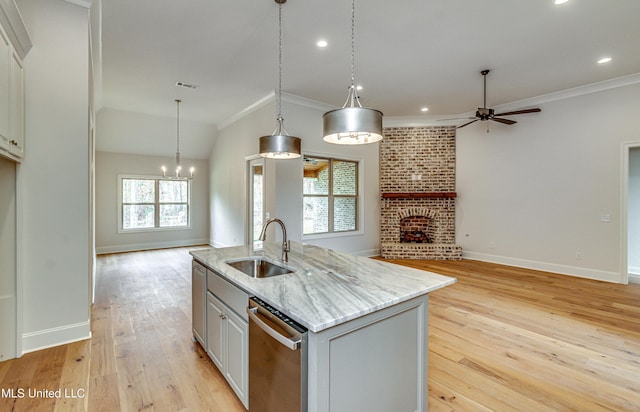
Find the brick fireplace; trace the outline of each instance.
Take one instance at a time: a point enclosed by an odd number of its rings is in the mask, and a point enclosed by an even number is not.
[[[457,195],[455,191],[455,127],[384,128],[384,138],[380,145],[380,182],[382,198],[381,213],[381,253],[383,257],[394,259],[442,259],[457,260],[461,259],[462,251],[455,243],[455,199]]]

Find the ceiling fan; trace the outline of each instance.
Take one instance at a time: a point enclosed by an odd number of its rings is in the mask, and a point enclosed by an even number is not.
[[[461,128],[478,121],[485,121],[490,120],[509,125],[517,123],[516,121],[500,117],[503,116],[507,116],[530,113],[540,112],[541,108],[535,108],[519,110],[495,114],[493,109],[487,108],[486,99],[486,77],[490,70],[486,69],[479,72],[483,75],[484,85],[484,94],[483,107],[476,110],[475,117],[466,118],[472,120],[456,128]],[[455,119],[442,119],[445,120],[457,120]]]

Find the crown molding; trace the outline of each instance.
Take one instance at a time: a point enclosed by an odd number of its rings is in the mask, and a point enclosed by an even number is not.
[[[251,113],[259,109],[276,100],[276,91],[274,90],[268,94],[226,120],[218,124],[218,130],[222,130],[237,121],[247,116]],[[285,92],[281,92],[281,97],[282,101],[317,110],[324,111],[335,109],[335,107],[331,105]]]
[[[621,77],[551,93],[535,97],[498,105],[493,108],[497,111],[502,111],[538,105],[561,100],[640,83],[640,73]],[[466,113],[443,115],[401,116],[383,116],[383,127],[415,127],[438,126],[455,126],[460,122],[447,119],[461,117],[474,117],[475,111],[465,112]],[[276,94],[275,90],[220,124],[217,129],[221,130],[244,117],[275,100]],[[283,101],[322,111],[328,111],[338,107],[289,93],[282,92],[281,97]]]
[[[525,108],[599,92],[640,83],[640,73],[629,75],[590,84],[560,91],[498,105],[492,108],[497,112]],[[417,116],[387,116],[383,117],[383,127],[413,127],[436,126],[450,126],[459,124],[459,121],[442,121],[445,119],[455,117],[473,117],[475,112],[468,112],[458,114],[433,116],[429,115]]]
[[[13,0],[0,0],[0,25],[4,28],[7,35],[15,50],[21,59],[25,58],[32,46],[32,43],[21,15],[18,8]]]
[[[95,0],[63,0],[65,1],[72,4],[83,7],[89,9],[90,9],[94,1]]]

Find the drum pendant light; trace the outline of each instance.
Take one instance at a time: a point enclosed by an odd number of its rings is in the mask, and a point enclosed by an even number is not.
[[[289,159],[301,157],[301,138],[288,135],[283,123],[284,119],[281,112],[282,67],[282,5],[287,0],[275,0],[279,7],[279,79],[277,101],[277,126],[272,135],[259,137],[259,142],[260,156],[268,158],[281,159]]]
[[[326,112],[323,116],[323,140],[329,143],[351,145],[372,143],[382,140],[382,113],[376,109],[366,108],[362,107],[356,90],[354,69],[355,65],[355,0],[352,0],[351,39],[351,85],[349,88],[348,96],[342,108]]]

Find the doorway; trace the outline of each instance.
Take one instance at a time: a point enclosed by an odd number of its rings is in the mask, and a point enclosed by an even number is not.
[[[0,362],[17,357],[18,353],[18,326],[17,322],[18,298],[18,277],[17,258],[18,254],[17,233],[18,228],[17,189],[16,178],[17,168],[15,163],[0,157],[0,198],[0,325]]]
[[[627,284],[630,280],[635,283],[640,283],[640,142],[627,142],[622,144],[621,205],[621,283]]]

